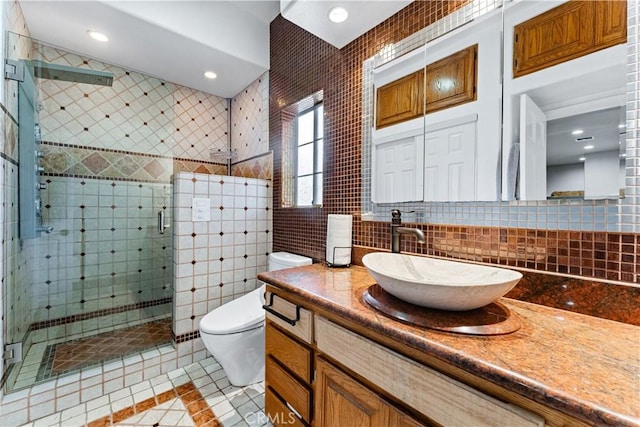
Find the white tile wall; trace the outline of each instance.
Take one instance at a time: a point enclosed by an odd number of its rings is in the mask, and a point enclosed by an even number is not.
[[[268,130],[269,75],[266,71],[262,76],[258,78],[231,100],[231,148],[238,151],[238,157],[233,162],[237,162],[269,152]]]
[[[44,108],[40,113],[43,139],[48,141],[99,148],[182,158],[186,159],[211,161],[209,149],[224,148],[228,147],[228,100],[220,97],[175,84],[56,48],[34,41],[37,57],[43,61],[75,67],[110,72],[114,74],[113,86],[109,87],[50,80],[40,80],[40,96]]]
[[[178,173],[174,181],[175,195],[174,266],[174,332],[177,336],[198,330],[198,323],[205,314],[224,303],[255,289],[257,285],[256,274],[267,269],[267,255],[272,251],[272,186],[270,181],[238,177],[184,173]],[[193,197],[210,198],[211,220],[207,222],[192,222],[192,201]]]
[[[42,191],[43,207],[43,223],[54,227],[54,232],[35,240],[26,241],[25,246],[29,251],[31,280],[32,320],[34,322],[171,297],[172,267],[172,233],[159,234],[157,230],[157,215],[160,210],[164,211],[167,225],[172,221],[172,184],[130,182],[58,177],[48,177],[49,183],[47,189]]]

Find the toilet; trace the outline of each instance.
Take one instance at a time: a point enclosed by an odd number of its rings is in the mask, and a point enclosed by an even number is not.
[[[264,333],[265,313],[262,307],[264,303],[265,284],[261,287],[241,297],[220,306],[203,317],[199,324],[200,335],[207,349],[221,365],[232,385],[237,386],[244,386],[264,380],[265,355],[264,350]],[[268,260],[268,270],[272,271],[312,264],[312,259],[285,252],[276,252],[269,255]]]

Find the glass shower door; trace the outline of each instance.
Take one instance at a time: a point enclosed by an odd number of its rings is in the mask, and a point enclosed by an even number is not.
[[[42,170],[36,180],[42,185],[41,196],[42,223],[54,229],[49,233],[22,239],[23,248],[18,255],[24,263],[27,274],[16,293],[29,296],[21,314],[9,309],[7,315],[25,326],[11,339],[23,341],[24,359],[11,380],[16,389],[91,365],[169,342],[171,338],[171,318],[173,235],[171,228],[173,199],[172,172],[173,95],[169,85],[157,79],[84,57],[28,39],[28,55],[23,60],[33,68],[37,91],[36,115],[41,131]]]

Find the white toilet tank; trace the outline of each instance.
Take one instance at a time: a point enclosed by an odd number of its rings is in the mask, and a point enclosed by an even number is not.
[[[268,271],[274,271],[283,269],[290,268],[312,264],[312,259],[307,257],[302,256],[286,252],[275,252],[268,255]]]

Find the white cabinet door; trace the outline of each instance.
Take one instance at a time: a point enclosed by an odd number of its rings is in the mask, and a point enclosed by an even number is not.
[[[422,162],[423,157],[422,144],[422,134],[389,142],[377,144],[373,146],[372,195],[372,202],[377,203],[385,203],[415,201],[422,200],[423,185]]]
[[[547,194],[547,170],[546,147],[546,115],[527,94],[520,95],[520,200],[546,200]]]
[[[476,122],[473,121],[427,133],[425,137],[424,194],[424,201],[469,201],[476,200],[476,145],[477,140],[476,131]]]

